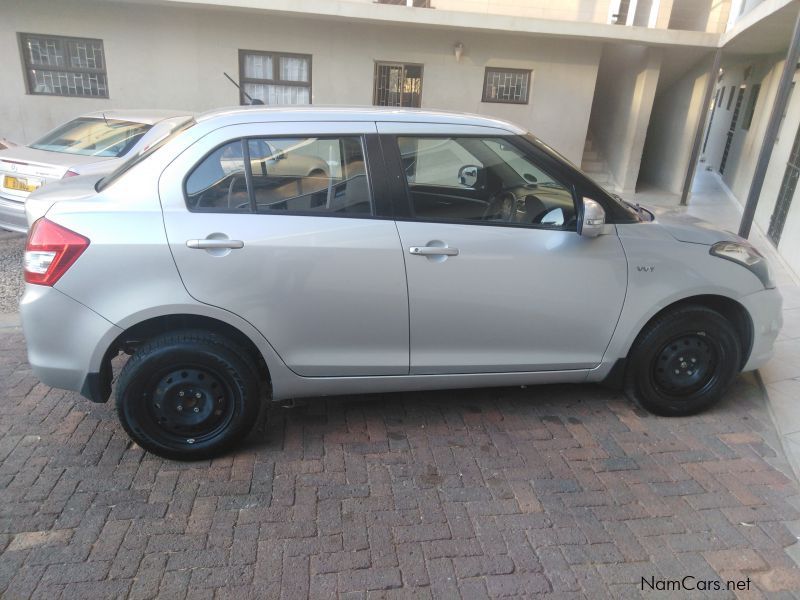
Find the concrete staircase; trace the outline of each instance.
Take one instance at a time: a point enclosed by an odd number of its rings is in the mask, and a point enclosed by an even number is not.
[[[610,191],[614,191],[615,184],[610,174],[605,161],[603,157],[595,147],[590,132],[585,142],[584,151],[581,163],[581,169],[596,182]]]

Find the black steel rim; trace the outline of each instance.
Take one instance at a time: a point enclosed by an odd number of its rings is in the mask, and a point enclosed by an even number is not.
[[[219,435],[229,424],[234,417],[235,407],[233,390],[222,376],[207,367],[187,366],[179,368],[170,368],[153,377],[145,393],[147,418],[160,435],[174,442],[189,445],[200,444]]]
[[[721,351],[718,344],[703,331],[678,335],[662,346],[655,356],[651,371],[653,382],[659,391],[669,396],[683,397],[702,392],[712,386],[716,380],[721,357]]]

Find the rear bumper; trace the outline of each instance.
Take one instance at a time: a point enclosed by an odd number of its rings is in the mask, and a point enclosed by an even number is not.
[[[782,297],[777,289],[770,289],[757,292],[744,297],[739,300],[751,316],[753,327],[753,342],[749,358],[742,370],[746,371],[756,369],[762,366],[772,357],[774,350],[774,343],[783,324],[782,305]]]
[[[15,199],[0,195],[0,228],[23,233],[27,233],[28,227],[25,209],[25,203],[24,199]]]
[[[28,359],[34,374],[44,383],[53,387],[79,392],[96,401],[99,383],[96,379],[101,369],[105,351],[122,330],[93,311],[54,288],[43,286],[26,284],[26,289],[20,304],[20,310],[27,347]]]

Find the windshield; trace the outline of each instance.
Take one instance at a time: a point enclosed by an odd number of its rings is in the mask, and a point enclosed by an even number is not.
[[[111,119],[82,117],[73,120],[56,129],[32,144],[31,148],[64,153],[103,157],[119,157],[130,151],[139,140],[151,127],[147,124]]]
[[[126,172],[165,145],[179,134],[197,124],[192,116],[184,119],[176,118],[168,120],[159,124],[159,127],[163,128],[163,132],[160,137],[156,136],[142,151],[132,156],[116,169],[97,183],[96,190],[100,191],[107,187],[120,177]]]
[[[530,142],[546,153],[568,164],[588,179],[592,181],[612,201],[628,215],[636,220],[641,220],[641,216],[638,210],[615,194],[611,194],[600,185],[593,181],[590,176],[585,173],[581,169],[560,153],[537,138],[528,132],[524,137]]]

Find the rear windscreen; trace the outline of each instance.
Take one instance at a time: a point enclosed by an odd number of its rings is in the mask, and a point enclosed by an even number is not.
[[[83,117],[69,122],[49,133],[42,138],[31,144],[32,148],[63,153],[103,157],[120,157],[127,153],[151,127],[152,125],[121,120]]]

